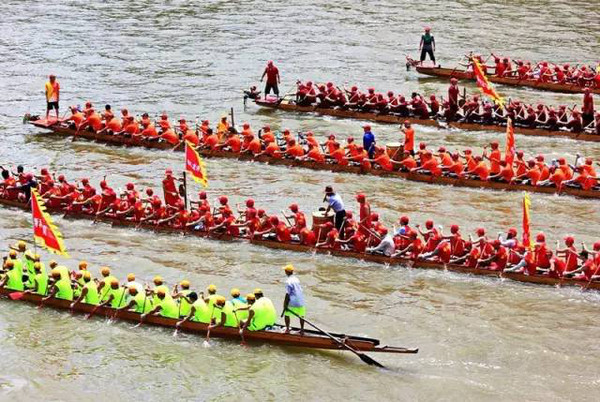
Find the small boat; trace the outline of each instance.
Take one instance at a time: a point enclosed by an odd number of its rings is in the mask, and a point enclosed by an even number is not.
[[[449,127],[464,130],[506,132],[506,126],[497,124],[493,124],[487,125],[475,123],[453,122],[444,122],[434,119],[420,119],[412,117],[408,118],[390,114],[381,114],[370,112],[363,112],[351,110],[331,108],[323,108],[316,106],[299,106],[291,102],[285,100],[280,102],[269,100],[256,100],[255,104],[261,107],[293,112],[306,113],[311,113],[342,118],[365,120],[388,124],[400,124],[407,120],[412,124],[445,128]],[[559,138],[563,137],[581,141],[600,142],[600,136],[588,133],[589,132],[576,133],[564,130],[553,131],[540,128],[529,128],[514,126],[515,133],[530,136],[537,136],[553,138]]]
[[[303,337],[297,333],[283,333],[278,326],[274,330],[244,331],[244,341],[255,343],[270,344],[288,347],[295,347],[313,349],[342,350],[348,350],[339,343],[342,342],[356,351],[363,352],[395,353],[412,354],[418,353],[418,349],[414,349],[381,345],[379,340],[365,337],[331,333],[338,341],[333,340],[317,331],[305,330]],[[9,300],[22,301],[30,304],[47,306],[60,310],[67,310],[82,314],[90,314],[94,310],[94,315],[124,321],[140,323],[141,314],[130,311],[118,311],[110,307],[97,307],[93,305],[82,303],[76,304],[72,310],[70,307],[71,301],[60,299],[54,297],[42,302],[42,295],[17,292],[6,288],[0,288],[0,295],[5,297]],[[143,325],[148,325],[175,329],[178,319],[149,315],[143,321]],[[217,327],[210,330],[210,337],[240,340],[241,338],[238,328],[226,327]],[[179,330],[183,332],[201,335],[207,333],[208,324],[188,321],[180,326]]]
[[[518,86],[527,87],[539,90],[567,93],[583,93],[585,87],[576,84],[549,82],[541,82],[535,79],[521,79],[514,77],[497,77],[493,75],[486,76],[490,82],[510,86]],[[473,73],[469,71],[465,71],[462,67],[453,69],[449,68],[416,66],[416,71],[422,74],[439,77],[450,78],[455,78],[463,80],[470,80],[475,81],[476,79]],[[594,87],[589,87],[592,93],[600,94],[600,88]]]
[[[235,237],[226,234],[214,233],[208,234],[207,232],[190,229],[184,230],[165,225],[157,225],[149,223],[142,223],[103,216],[96,217],[92,215],[70,213],[63,216],[68,219],[84,219],[107,223],[114,227],[127,227],[161,233],[170,233],[181,234],[229,242],[248,242],[252,244],[268,248],[308,253],[315,253],[331,255],[338,257],[351,258],[384,265],[409,267],[417,269],[423,269],[447,271],[478,276],[494,277],[513,280],[519,282],[553,286],[577,286],[583,289],[593,289],[600,290],[600,280],[588,281],[569,278],[554,278],[549,276],[537,275],[532,276],[521,273],[507,273],[481,268],[471,268],[463,265],[445,264],[433,261],[414,260],[403,258],[357,252],[349,250],[324,248],[320,247],[316,248],[294,242],[287,243],[266,239]],[[8,206],[23,209],[30,209],[25,203],[11,200],[0,199],[0,205]],[[49,213],[64,213],[64,210],[47,208]]]
[[[600,190],[585,190],[578,188],[565,186],[559,193],[557,187],[546,187],[523,184],[450,177],[445,176],[436,177],[426,174],[396,170],[388,171],[377,168],[366,169],[360,166],[344,166],[333,163],[321,163],[314,161],[304,161],[293,159],[271,157],[267,155],[263,155],[256,157],[248,153],[239,153],[231,151],[199,149],[198,153],[204,157],[235,159],[242,161],[251,161],[265,163],[276,166],[282,166],[297,167],[316,170],[397,178],[423,183],[461,187],[508,191],[526,191],[534,193],[567,195],[580,198],[595,199],[600,199]],[[155,141],[137,140],[120,135],[98,134],[85,130],[77,134],[75,138],[81,138],[111,145],[143,147],[153,149],[184,152],[183,146],[174,147],[168,143]],[[52,134],[67,136],[75,136],[75,130],[59,125],[48,126],[37,121],[30,121],[34,126],[51,130]]]

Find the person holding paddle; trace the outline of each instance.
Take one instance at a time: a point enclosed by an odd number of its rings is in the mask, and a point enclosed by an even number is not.
[[[284,317],[285,323],[285,333],[290,333],[290,318],[292,314],[299,318],[300,324],[300,335],[304,336],[304,330],[305,304],[302,288],[298,279],[294,274],[294,268],[292,264],[288,264],[283,268],[287,276],[286,285],[285,283],[286,294],[284,299],[282,316]]]

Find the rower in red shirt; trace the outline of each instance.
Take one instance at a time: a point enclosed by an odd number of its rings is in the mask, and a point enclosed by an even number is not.
[[[427,220],[425,223],[426,232],[421,231],[419,223],[416,227],[419,233],[424,239],[426,243],[423,252],[430,252],[434,250],[442,239],[440,234],[438,230],[434,226],[434,222],[431,220]]]
[[[446,240],[442,240],[437,246],[434,251],[420,255],[418,259],[440,262],[444,264],[449,264],[452,257],[452,248],[450,242]]]
[[[499,149],[499,145],[497,141],[493,141],[490,145],[492,150],[488,158],[486,152],[484,152],[484,157],[490,161],[490,173],[493,175],[498,175],[501,169],[500,164],[502,157],[501,153]]]
[[[536,235],[536,243],[534,247],[534,251],[536,266],[544,271],[548,271],[551,267],[552,251],[547,247],[546,242],[545,233],[541,232]]]
[[[494,249],[493,253],[485,258],[480,258],[477,264],[477,267],[485,267],[493,271],[502,271],[506,268],[508,261],[508,250],[502,245],[500,240],[497,239],[491,242]]]
[[[171,128],[171,125],[168,119],[168,115],[165,113],[164,112],[161,116],[160,121],[159,119],[158,124],[163,132]]]
[[[459,95],[460,91],[458,85],[458,80],[455,78],[450,78],[450,85],[448,89],[448,99],[450,111],[453,117],[459,109],[458,100]]]
[[[409,153],[414,156],[414,142],[415,132],[413,128],[411,126],[410,121],[406,120],[404,122],[404,126],[402,127],[401,125],[401,130],[404,134],[404,151]]]
[[[383,170],[388,171],[394,171],[394,161],[392,161],[390,157],[387,153],[384,148],[376,147],[375,150],[375,159],[368,159],[368,161],[374,163]]]
[[[427,151],[425,154],[426,158],[425,162],[420,165],[422,166],[412,169],[411,172],[419,171],[417,172],[421,173],[430,173],[433,177],[438,177],[442,175],[442,170],[437,159],[433,155],[431,151]]]
[[[165,204],[168,206],[176,206],[177,202],[181,200],[180,196],[178,192],[176,180],[171,169],[167,169],[165,172],[165,177],[162,182],[164,195]]]
[[[344,166],[348,165],[348,161],[346,158],[346,153],[345,149],[341,147],[342,146],[338,143],[333,144],[334,150],[329,156],[336,162],[334,163]]]
[[[487,181],[489,177],[490,173],[489,169],[486,163],[481,156],[475,156],[475,162],[477,163],[476,167],[472,170],[466,172],[467,174],[475,176],[478,178],[482,181]]]
[[[325,163],[325,157],[320,148],[319,145],[315,145],[314,143],[309,143],[308,146],[308,150],[307,154],[299,158],[301,160],[310,160],[314,161],[318,163]]]
[[[344,245],[348,245],[351,251],[358,253],[365,253],[367,246],[367,236],[358,231],[350,236],[348,236],[346,240],[342,240],[338,238],[335,241],[340,244]]]
[[[337,143],[339,149],[339,144],[336,140],[336,139],[335,135],[331,134],[332,135],[329,135],[328,139],[325,143],[325,146],[329,155],[333,154],[336,149],[336,145]]]
[[[417,232],[411,232],[408,236],[408,241],[406,247],[397,251],[393,255],[393,257],[407,257],[412,260],[416,261],[424,250],[424,246],[422,241],[418,237]]]
[[[288,147],[285,152],[284,154],[292,158],[299,158],[303,156],[304,156],[304,150],[301,145],[296,143],[297,142],[293,139],[292,138],[289,142]]]
[[[311,247],[313,247],[316,245],[317,241],[316,235],[313,231],[306,227],[302,228],[298,233],[300,244]]]
[[[595,175],[591,175],[584,165],[577,166],[577,171],[578,175],[575,179],[567,180],[562,184],[567,185],[575,184],[584,190],[588,191],[594,188],[598,183],[598,179]]]
[[[369,231],[372,227],[371,213],[372,213],[370,205],[367,201],[366,197],[363,193],[359,193],[356,197],[356,199],[359,204],[359,226],[358,231],[365,235],[369,235]]]
[[[180,143],[179,137],[174,131],[172,128],[167,128],[169,129],[164,130],[163,134],[160,135],[160,138],[165,141],[172,145],[176,145]]]
[[[300,211],[297,204],[294,203],[289,206],[290,211],[292,211],[292,215],[284,215],[288,219],[294,219],[294,224],[291,228],[291,234],[299,234],[302,229],[306,227],[306,218],[304,213]]]
[[[568,236],[564,238],[565,248],[561,249],[558,249],[558,240],[557,243],[556,256],[558,257],[563,256],[563,260],[566,265],[564,275],[572,274],[578,267],[578,253],[576,247],[574,246],[575,240],[572,236]]]
[[[414,158],[408,151],[404,151],[404,159],[400,162],[399,163],[403,170],[407,171],[411,171],[411,170],[416,168],[418,165],[417,161]]]

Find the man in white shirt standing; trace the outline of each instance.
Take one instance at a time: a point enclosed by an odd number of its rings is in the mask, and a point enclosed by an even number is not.
[[[333,210],[335,214],[334,221],[335,228],[340,232],[339,235],[342,240],[344,239],[344,235],[342,230],[342,226],[346,218],[346,213],[343,201],[340,195],[335,193],[332,186],[326,186],[325,191],[325,196],[323,201],[328,203],[328,206],[325,212],[326,217],[330,210]]]
[[[293,265],[289,264],[283,268],[287,277],[285,288],[286,288],[286,293],[283,306],[283,312],[286,328],[285,333],[290,333],[290,318],[293,314],[298,317],[300,321],[300,335],[304,336],[304,327],[305,307],[303,292],[298,278],[294,274],[294,269]]]

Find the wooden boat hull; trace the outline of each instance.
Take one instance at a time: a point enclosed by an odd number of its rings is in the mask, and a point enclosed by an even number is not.
[[[557,194],[557,189],[553,187],[541,187],[522,184],[511,184],[499,182],[485,182],[478,180],[447,177],[434,177],[430,175],[405,172],[397,170],[389,171],[375,168],[365,169],[359,166],[344,166],[332,163],[320,163],[313,161],[303,161],[292,159],[275,158],[264,155],[257,157],[252,155],[220,150],[216,151],[202,149],[198,152],[205,157],[236,159],[242,161],[253,161],[278,166],[298,167],[307,169],[345,173],[360,174],[397,178],[423,183],[461,187],[511,191],[525,191],[546,194]],[[183,147],[174,147],[163,142],[154,142],[134,140],[121,136],[98,134],[88,131],[82,131],[76,137],[112,145],[145,147],[151,149],[183,151]],[[600,191],[594,190],[585,190],[566,186],[559,194],[568,195],[580,198],[600,199]],[[52,134],[68,136],[75,136],[75,130],[58,126],[49,128]],[[32,124],[38,127],[48,127],[37,125],[35,120]]]
[[[446,126],[463,130],[486,131],[490,131],[505,132],[507,127],[499,125],[486,125],[474,123],[466,123],[456,122],[442,123],[433,119],[421,119],[409,118],[393,115],[384,115],[375,113],[354,111],[341,109],[321,108],[314,106],[300,106],[290,103],[284,102],[278,103],[258,100],[254,102],[259,106],[293,112],[310,113],[343,118],[374,121],[379,123],[396,124],[400,124],[407,120],[413,124],[438,127],[444,127]],[[583,141],[600,142],[600,136],[586,133],[575,133],[563,130],[553,131],[542,129],[536,129],[526,128],[515,126],[515,133],[531,136],[538,136],[554,138],[559,137],[563,137]]]
[[[286,334],[278,331],[265,330],[261,331],[244,331],[244,340],[255,343],[265,343],[289,347],[295,347],[315,349],[344,350],[338,343],[313,331],[306,331],[304,337],[294,333]],[[417,349],[384,346],[380,345],[380,341],[376,339],[340,334],[334,335],[346,340],[346,344],[359,351],[366,352],[407,353],[417,353]],[[140,314],[129,311],[118,311],[109,307],[99,307],[93,315],[100,317],[110,317],[121,321],[140,322]],[[220,327],[211,329],[211,337],[237,340],[241,340],[238,328]],[[159,316],[148,316],[142,324],[175,329],[178,320]],[[202,323],[187,321],[180,326],[180,331],[200,335],[206,334],[208,325]],[[70,301],[54,298],[50,298],[42,305],[60,310],[70,310]],[[24,294],[20,300],[35,305],[40,305],[43,296],[35,294]],[[73,312],[81,314],[89,314],[96,306],[80,303],[74,307]],[[16,292],[2,287],[0,295],[5,296]]]
[[[539,82],[534,79],[528,79],[524,80],[516,78],[506,77],[497,77],[492,75],[488,75],[488,81],[495,83],[510,86],[519,86],[531,88],[539,90],[567,93],[583,93],[584,87],[574,84],[564,84],[549,82]],[[448,68],[434,67],[428,67],[416,66],[416,71],[422,74],[439,77],[450,78],[455,78],[465,80],[476,80],[473,73],[462,70]],[[600,94],[600,88],[590,87],[592,93]]]
[[[183,230],[168,226],[159,226],[145,223],[139,224],[134,222],[103,216],[96,218],[90,215],[82,214],[65,214],[64,218],[95,220],[108,223],[115,227],[130,227],[162,233],[170,233],[183,234],[230,242],[241,241],[268,248],[309,253],[327,254],[339,257],[351,258],[381,264],[393,266],[407,266],[412,268],[441,270],[473,275],[502,278],[521,282],[555,286],[578,286],[583,288],[600,290],[600,280],[591,282],[566,278],[561,279],[544,276],[532,276],[516,273],[507,273],[479,268],[471,268],[461,265],[445,264],[429,261],[415,261],[404,258],[395,258],[343,250],[335,250],[324,248],[317,248],[295,243],[284,243],[273,240],[263,239],[250,239],[220,234],[209,234],[191,229]],[[19,202],[0,199],[0,205],[15,207],[23,209],[29,209],[26,205]],[[48,209],[49,212],[60,213],[61,211]]]

